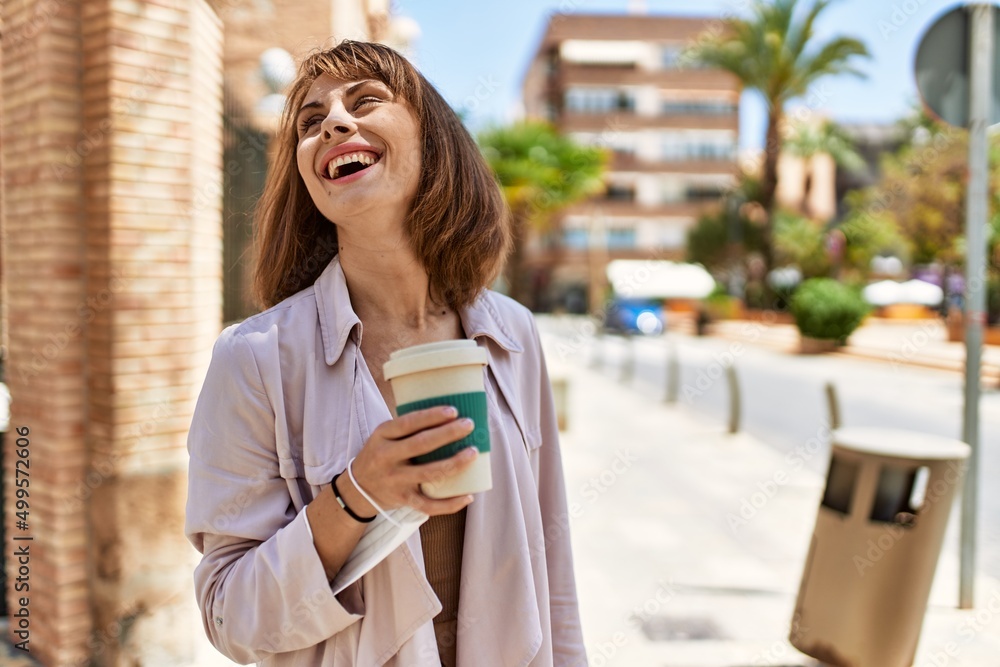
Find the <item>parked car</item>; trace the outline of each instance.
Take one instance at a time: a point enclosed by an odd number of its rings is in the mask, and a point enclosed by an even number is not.
[[[662,302],[650,299],[634,299],[618,297],[610,302],[604,318],[604,329],[610,333],[656,335],[660,334],[666,329],[666,317]]]

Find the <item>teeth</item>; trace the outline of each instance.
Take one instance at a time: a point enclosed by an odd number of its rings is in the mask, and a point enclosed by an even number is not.
[[[347,164],[355,162],[363,164],[367,166],[371,165],[377,162],[377,157],[370,153],[361,152],[357,153],[341,155],[329,163],[327,168],[329,177],[332,179],[337,177],[336,173],[338,168]]]

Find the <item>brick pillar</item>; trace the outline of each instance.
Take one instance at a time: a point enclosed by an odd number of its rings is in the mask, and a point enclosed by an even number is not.
[[[17,614],[21,596],[30,599],[30,652],[46,664],[55,665],[83,656],[91,628],[86,508],[67,504],[74,484],[85,477],[87,461],[86,432],[85,325],[78,310],[86,305],[82,173],[78,168],[54,169],[74,153],[83,131],[80,56],[82,45],[78,2],[55,5],[34,0],[2,0],[2,133],[4,244],[3,278],[6,295],[6,320],[2,326],[8,344],[7,381],[13,396],[11,431],[5,441],[5,550],[8,580],[29,586],[27,591],[7,587],[9,611]],[[28,428],[29,445],[28,530],[15,527],[16,430]],[[30,547],[29,581],[16,582],[18,564],[10,557],[16,545]],[[30,542],[15,543],[13,537],[33,537]]]
[[[14,401],[13,425],[31,427],[32,651],[45,665],[82,665],[89,656],[97,665],[182,664],[192,658],[193,634],[203,634],[193,606],[191,575],[196,555],[183,536],[187,427],[214,340],[221,326],[221,24],[206,0],[160,0],[156,3],[114,0],[3,0],[3,128],[5,255],[4,276],[8,297],[9,378]],[[7,42],[18,21],[27,26],[38,13],[50,12],[18,50]],[[11,438],[7,443],[5,497],[9,507],[14,499]],[[18,533],[8,510],[7,536]],[[7,598],[16,612],[17,594]]]

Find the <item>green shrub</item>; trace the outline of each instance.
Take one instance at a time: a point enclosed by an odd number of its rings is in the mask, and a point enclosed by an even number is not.
[[[804,336],[820,339],[832,339],[843,343],[860,324],[869,310],[869,306],[863,299],[858,291],[829,278],[815,278],[806,281],[796,290],[791,303],[791,310],[800,333]]]

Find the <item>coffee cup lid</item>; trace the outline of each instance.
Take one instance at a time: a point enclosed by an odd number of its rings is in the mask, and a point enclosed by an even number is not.
[[[413,346],[392,352],[389,359],[383,366],[383,373],[386,380],[405,375],[440,368],[465,365],[484,365],[488,362],[486,350],[478,346],[475,341],[465,339],[444,341]]]

